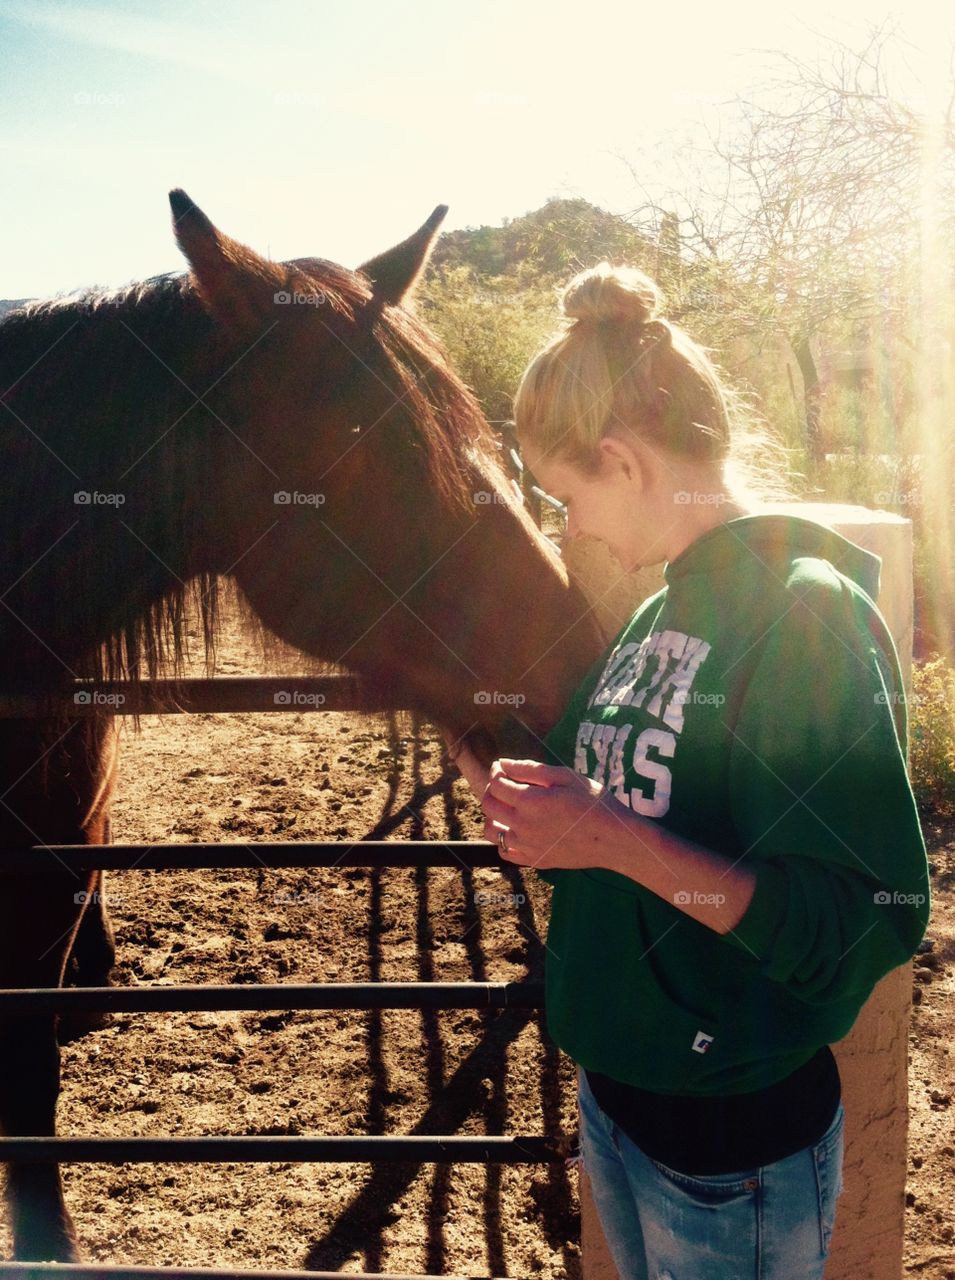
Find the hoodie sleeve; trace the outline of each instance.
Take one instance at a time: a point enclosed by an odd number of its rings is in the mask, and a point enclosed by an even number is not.
[[[731,731],[730,805],[741,854],[757,872],[754,896],[738,926],[723,937],[755,958],[765,974],[808,1003],[823,1004],[856,998],[861,1006],[879,979],[913,955],[924,933],[931,907],[926,852],[906,768],[904,695],[895,648],[881,617],[868,598],[834,574],[786,597],[777,620],[759,644],[758,658]]]

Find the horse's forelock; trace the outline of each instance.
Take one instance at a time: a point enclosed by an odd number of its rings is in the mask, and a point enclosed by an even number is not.
[[[362,307],[366,306],[372,297],[369,283],[360,274],[327,260],[316,258],[302,258],[283,263],[286,270],[285,289],[292,295],[313,293],[315,306],[328,308],[334,313],[355,318]]]

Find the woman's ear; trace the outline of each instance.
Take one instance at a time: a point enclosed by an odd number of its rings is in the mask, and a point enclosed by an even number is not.
[[[621,473],[623,478],[642,487],[645,481],[645,465],[636,448],[617,436],[609,434],[600,439],[599,447],[605,468],[609,469],[608,474]]]

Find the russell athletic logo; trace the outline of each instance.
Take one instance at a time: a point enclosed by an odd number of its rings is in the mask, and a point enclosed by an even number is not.
[[[705,1033],[701,1030],[697,1030],[692,1046],[693,1051],[700,1053],[706,1053],[713,1043],[714,1037]]]

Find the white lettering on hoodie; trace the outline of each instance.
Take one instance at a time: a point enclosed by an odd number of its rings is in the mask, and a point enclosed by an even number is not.
[[[694,681],[712,646],[701,638],[672,630],[653,632],[643,641],[626,643],[611,654],[587,706],[645,707],[645,714],[661,721],[666,728],[647,727],[634,740],[628,762],[625,754],[634,724],[611,725],[582,721],[578,728],[575,752],[575,770],[610,788],[620,801],[644,816],[662,817],[671,805],[672,771],[661,761],[673,758],[684,723],[684,712]],[[647,787],[625,787],[626,763],[634,774],[652,784]],[[593,751],[595,761],[591,769],[588,747]]]

